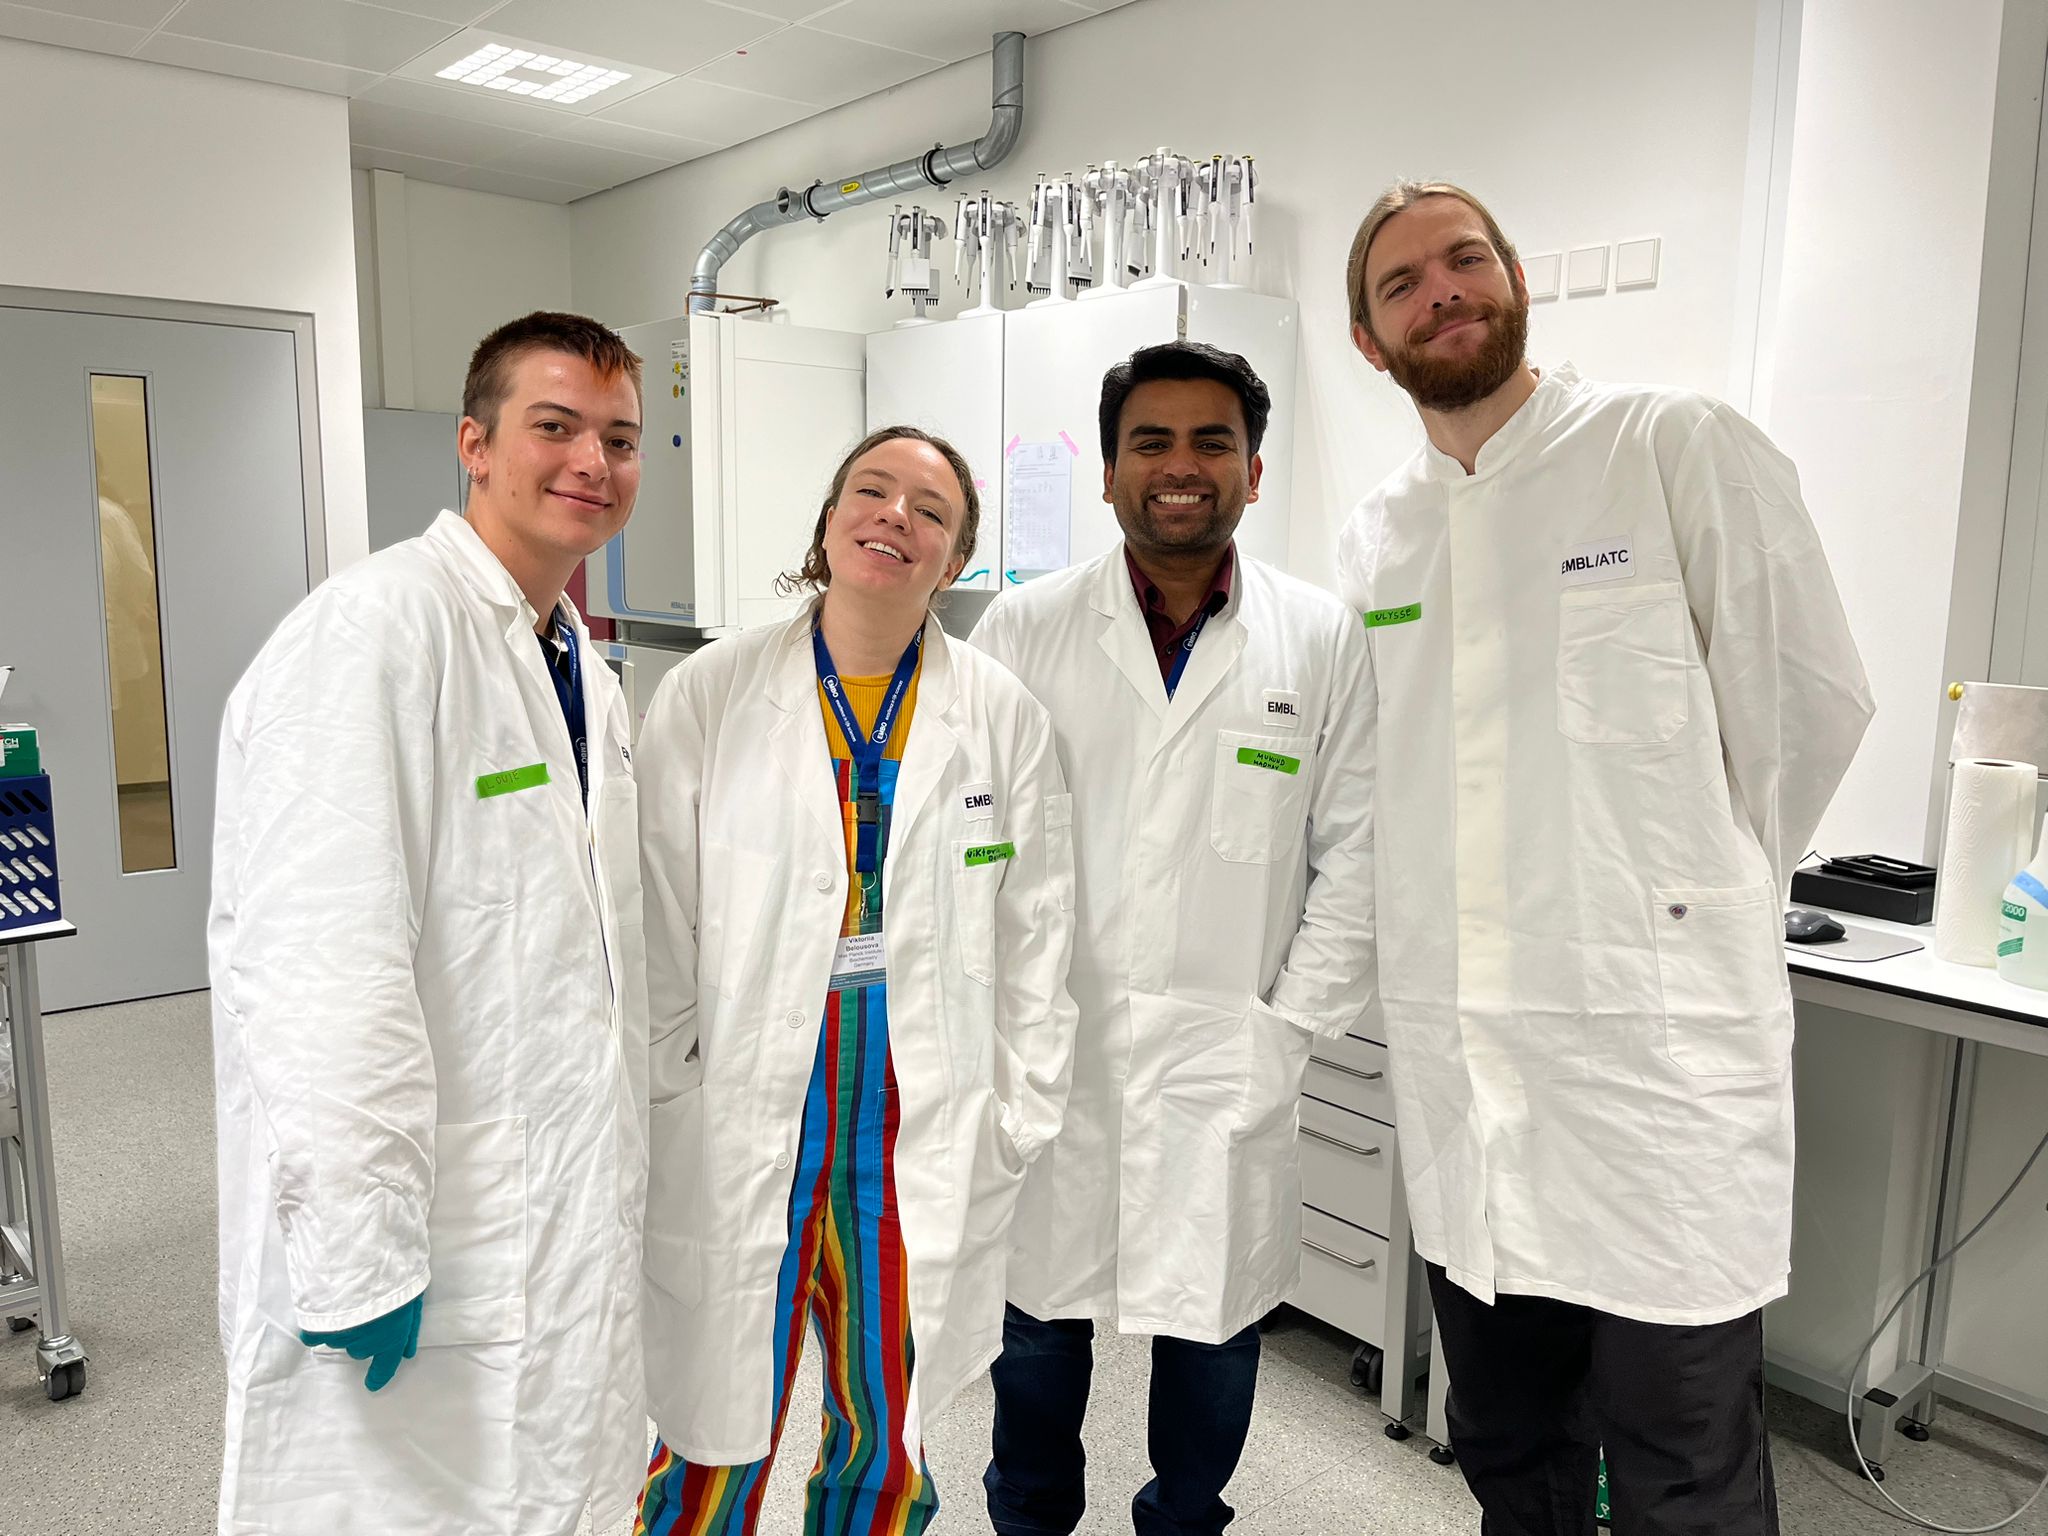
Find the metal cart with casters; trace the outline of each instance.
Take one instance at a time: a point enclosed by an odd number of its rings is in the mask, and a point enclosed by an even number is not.
[[[59,921],[0,933],[0,993],[6,1005],[0,1027],[10,1048],[11,1074],[0,1073],[0,1316],[11,1334],[41,1325],[35,1358],[47,1397],[54,1402],[77,1396],[84,1390],[86,1358],[81,1342],[70,1333],[52,1153],[44,1048],[36,969],[36,945],[77,932],[71,923]]]

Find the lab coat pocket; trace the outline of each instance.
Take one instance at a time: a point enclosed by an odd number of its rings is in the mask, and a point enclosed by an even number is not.
[[[493,1344],[519,1341],[525,1337],[525,1282],[527,1263],[527,1185],[526,1118],[517,1116],[485,1122],[437,1125],[434,1140],[435,1186],[428,1220],[430,1279],[421,1316],[420,1344],[424,1346]]]
[[[1073,796],[1069,793],[1047,797],[1044,815],[1047,855],[1047,878],[1062,911],[1074,911],[1076,903],[1076,873],[1072,826]]]
[[[704,1206],[703,1092],[701,1079],[674,1098],[651,1109],[649,1120],[649,1164],[643,1267],[649,1281],[685,1306],[695,1306],[701,1298],[702,1278],[701,1242],[707,1215]]]
[[[963,968],[968,976],[985,986],[992,986],[995,957],[995,907],[997,893],[1014,849],[1010,844],[990,839],[962,839],[951,843],[954,915]]]
[[[1773,885],[1766,884],[1724,889],[1660,888],[1651,892],[1659,977],[1663,998],[1666,1055],[1679,1067],[1695,1077],[1772,1076],[1786,1069],[1793,1039],[1789,984],[1782,954],[1781,917]]]
[[[1567,589],[1560,597],[1557,660],[1557,725],[1564,737],[1583,744],[1654,744],[1671,740],[1688,719],[1686,628],[1690,616],[1681,583],[1668,581],[1640,585]]]
[[[1270,863],[1285,856],[1304,830],[1308,780],[1313,767],[1300,738],[1221,731],[1217,737],[1212,804],[1212,846],[1224,860],[1240,863]]]

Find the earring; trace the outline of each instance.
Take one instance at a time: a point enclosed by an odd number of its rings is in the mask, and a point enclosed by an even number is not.
[[[473,484],[480,484],[483,477],[480,470],[472,466],[468,471],[468,479]]]

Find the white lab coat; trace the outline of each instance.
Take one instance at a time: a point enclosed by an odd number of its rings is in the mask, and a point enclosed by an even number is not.
[[[1300,1282],[1300,1193],[1296,1106],[1313,1032],[1339,1036],[1366,1014],[1372,995],[1371,677],[1358,619],[1330,595],[1238,553],[1230,603],[1206,624],[1170,704],[1121,546],[1097,560],[1006,592],[986,612],[973,640],[1012,669],[1050,710],[1075,808],[1081,918],[1070,982],[1081,1016],[1066,1130],[1031,1173],[1021,1200],[1009,1273],[1009,1299],[1036,1318],[1115,1318],[1122,1330],[1220,1343],[1286,1299]],[[1292,773],[1240,761],[1240,751],[1292,760]]]
[[[1416,1247],[1482,1301],[1500,1292],[1546,1296],[1657,1324],[1707,1324],[1741,1316],[1783,1293],[1788,1270],[1793,1146],[1790,1001],[1780,928],[1787,883],[1873,712],[1866,680],[1791,463],[1725,405],[1678,391],[1592,384],[1560,367],[1481,451],[1474,475],[1430,446],[1364,501],[1343,532],[1339,557],[1346,595],[1367,617],[1420,604],[1419,615],[1369,628],[1377,687],[1381,984]]]
[[[792,1173],[848,891],[844,826],[821,709],[808,612],[719,641],[688,658],[664,679],[645,717],[639,747],[651,1010],[651,1166],[646,1253],[647,1376],[653,1415],[668,1446],[700,1465],[751,1463],[770,1450],[776,1282],[788,1241]],[[1043,711],[1010,676],[930,621],[894,799],[883,886],[890,1046],[901,1105],[894,1164],[915,1356],[904,1443],[916,1460],[924,1426],[1000,1352],[1005,1244],[1022,1170],[1060,1129],[1075,1021],[1065,982],[1075,905],[1070,810]],[[967,849],[1012,841],[1014,859],[968,864]]]
[[[229,1381],[219,1527],[224,1536],[570,1536],[586,1503],[599,1523],[623,1518],[639,1493],[645,1450],[637,1275],[645,1178],[645,1007],[635,801],[623,695],[577,619],[589,734],[589,817],[581,804],[569,735],[520,590],[466,521],[445,512],[425,535],[368,558],[319,587],[276,631],[231,695],[222,732],[210,935],[218,1106],[221,1243],[220,1319]],[[426,1286],[418,1353],[379,1394],[364,1390],[365,1364],[300,1342],[297,1330],[344,1330],[396,1307]],[[478,778],[543,763],[549,783],[485,798]]]

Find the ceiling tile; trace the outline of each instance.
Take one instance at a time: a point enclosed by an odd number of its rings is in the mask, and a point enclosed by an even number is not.
[[[473,123],[539,134],[558,132],[575,115],[522,100],[509,94],[416,81],[394,76],[379,81],[360,95],[357,100],[461,119]]]
[[[372,6],[462,26],[470,24],[495,9],[500,0],[361,0]]]
[[[147,29],[153,29],[177,8],[177,0],[36,0],[32,8],[69,16]]]
[[[709,0],[713,4],[723,9],[744,11],[786,22],[802,21],[824,13],[842,4],[846,0]]]
[[[547,44],[574,58],[578,48],[628,64],[684,73],[778,29],[780,21],[711,4],[706,0],[608,0],[604,5],[565,5],[559,0],[514,0],[490,14],[484,30]]]
[[[480,162],[535,139],[533,135],[387,105],[359,98],[350,102],[350,139],[353,144],[463,163]]]
[[[149,34],[145,28],[125,26],[8,3],[0,3],[0,36],[79,49],[125,55]]]
[[[805,24],[814,30],[953,61],[989,52],[995,33],[1014,30],[1033,36],[1085,18],[1091,14],[1061,0],[852,0]]]
[[[379,79],[375,73],[224,44],[160,33],[136,51],[135,56],[167,64],[345,96],[361,91]]]
[[[941,67],[943,60],[826,34],[797,25],[752,45],[745,55],[729,54],[696,72],[694,78],[735,87],[773,93],[820,107],[835,106],[872,94]]]
[[[665,83],[595,115],[592,120],[615,122],[722,145],[741,143],[815,114],[808,104],[718,85],[694,76]]]
[[[585,186],[608,186],[666,169],[671,162],[631,153],[557,139],[528,140],[505,151],[480,158],[484,169],[500,170]]]
[[[666,164],[677,164],[724,147],[714,143],[653,131],[599,118],[563,114],[561,124],[550,131],[552,137],[573,142],[626,151],[663,160]]]
[[[382,73],[395,68],[456,30],[447,24],[348,0],[191,0],[166,23],[166,32],[277,52]]]
[[[565,204],[604,188],[600,186],[574,185],[492,168],[466,166],[457,168],[444,179],[445,184],[548,203]]]

